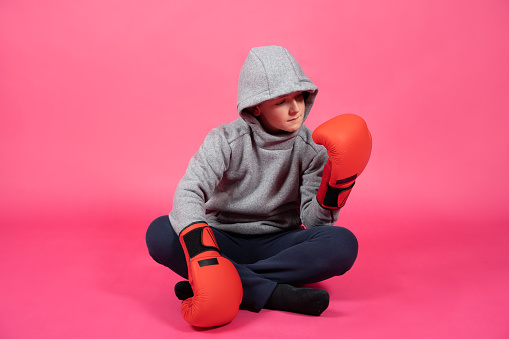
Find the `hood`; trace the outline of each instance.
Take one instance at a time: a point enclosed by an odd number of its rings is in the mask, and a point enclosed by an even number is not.
[[[305,108],[304,121],[307,117],[316,97],[318,89],[304,73],[302,69],[295,59],[285,48],[278,46],[265,46],[252,48],[247,57],[241,69],[239,77],[237,101],[237,111],[244,119],[252,120],[251,114],[244,112],[244,109],[254,106],[264,101],[294,92],[303,91],[310,93],[306,96],[305,103]]]

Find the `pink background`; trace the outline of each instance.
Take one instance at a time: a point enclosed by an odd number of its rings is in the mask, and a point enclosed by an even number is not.
[[[201,1],[123,0],[52,1],[8,0],[0,1],[0,233],[0,338],[172,338],[192,335],[229,337],[454,338],[508,338],[507,310],[509,197],[509,4],[503,0],[469,1],[418,0],[278,1]],[[360,239],[360,253],[356,265],[348,274],[317,284],[329,290],[332,299],[329,309],[319,318],[264,310],[259,314],[242,311],[229,326],[198,332],[184,322],[172,288],[178,277],[152,261],[145,248],[144,233],[151,220],[170,211],[173,191],[189,160],[211,128],[236,118],[236,84],[240,68],[251,46],[281,44],[294,55],[321,91],[307,124],[311,128],[340,113],[354,112],[366,118],[374,139],[373,155],[338,223],[351,229]]]

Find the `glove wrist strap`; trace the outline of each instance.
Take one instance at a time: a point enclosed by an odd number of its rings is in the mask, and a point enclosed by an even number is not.
[[[327,209],[337,209],[343,207],[352,189],[355,184],[355,181],[349,187],[343,188],[337,188],[327,185],[327,189],[325,193],[323,201],[321,205]]]
[[[203,223],[199,223],[188,227],[182,232],[181,237],[184,244],[190,259],[195,257],[202,253],[210,251],[215,251],[220,253],[220,251],[214,236],[211,228],[207,224]]]

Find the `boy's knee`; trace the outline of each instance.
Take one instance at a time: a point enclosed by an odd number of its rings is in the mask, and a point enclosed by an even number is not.
[[[165,215],[154,220],[149,226],[146,233],[146,242],[149,254],[156,262],[169,268],[181,276],[187,279],[187,267],[185,255],[180,244],[178,236],[173,229],[167,215]]]
[[[356,256],[358,251],[358,241],[356,237],[349,229],[342,227],[337,226],[336,229],[340,234],[339,238],[345,248],[349,250],[349,252],[350,252]]]
[[[349,230],[340,226],[339,228],[342,232],[342,250],[341,250],[346,267],[345,272],[350,270],[356,260],[358,253],[358,241],[355,235]]]
[[[348,229],[343,227],[335,226],[332,230],[331,239],[333,243],[333,249],[331,253],[334,266],[336,266],[338,271],[338,275],[343,274],[350,270],[354,263],[357,257],[358,251],[358,242],[356,236]]]
[[[164,233],[165,223],[169,224],[168,217],[166,216],[161,216],[152,221],[147,230],[146,235],[146,239],[147,245],[150,249],[150,245],[151,245],[160,238],[162,233]]]
[[[156,218],[149,226],[146,233],[146,242],[149,253],[157,262],[158,255],[156,254],[169,245],[168,242],[171,237],[172,228],[167,215]]]

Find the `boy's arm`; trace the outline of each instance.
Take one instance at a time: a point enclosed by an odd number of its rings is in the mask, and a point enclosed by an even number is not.
[[[235,318],[239,309],[243,293],[241,281],[234,265],[227,259],[223,257],[212,230],[205,221],[205,203],[211,195],[229,165],[230,153],[230,148],[224,136],[216,129],[211,131],[198,151],[191,159],[185,174],[179,183],[175,192],[172,210],[170,214],[170,220],[173,228],[178,235],[186,257],[189,281],[193,290],[193,297],[186,299],[182,305],[182,316],[191,325],[201,327],[211,327],[226,324]]]
[[[230,161],[231,149],[224,135],[217,129],[213,129],[207,136],[198,151],[191,159],[184,175],[177,186],[174,194],[172,210],[169,215],[172,226],[177,234],[189,225],[201,221],[205,221],[205,204],[222,178],[224,173],[228,167]]]
[[[301,220],[304,226],[308,228],[321,225],[326,226],[332,226],[337,221],[339,214],[339,210],[326,210],[317,202],[316,195],[321,182],[323,169],[328,159],[325,148],[320,146],[315,148],[319,151],[304,171],[302,177],[302,183],[300,188],[301,196]]]

